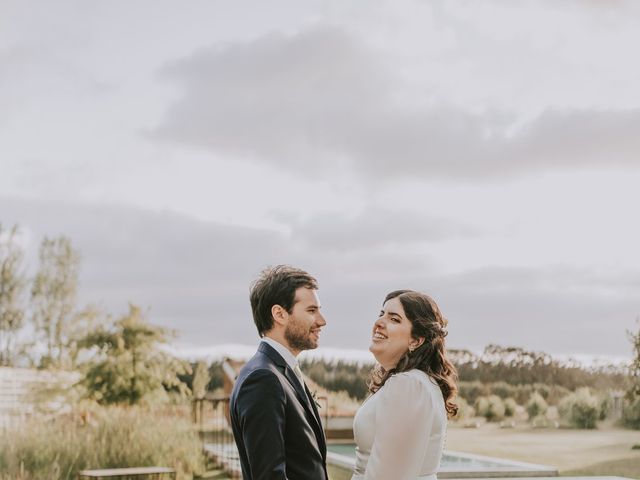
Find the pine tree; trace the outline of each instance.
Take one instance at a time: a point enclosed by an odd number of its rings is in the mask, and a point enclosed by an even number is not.
[[[22,328],[25,314],[22,302],[26,285],[26,281],[21,269],[24,253],[23,249],[17,244],[16,238],[19,232],[17,225],[10,230],[5,232],[0,223],[0,366],[11,366],[15,364],[16,356],[16,333]]]
[[[176,390],[180,395],[188,394],[188,387],[177,377],[186,373],[191,373],[189,364],[173,357],[159,348],[161,344],[167,343],[168,339],[172,334],[169,330],[153,325],[145,320],[141,308],[130,304],[129,312],[118,320],[109,328],[101,328],[87,335],[80,343],[81,347],[96,352],[96,356],[84,365],[85,375],[83,383],[91,397],[103,404],[123,403],[134,404],[139,403],[142,399],[153,394],[162,394],[167,390]]]
[[[45,237],[41,242],[39,254],[39,268],[33,281],[31,292],[32,321],[38,338],[46,348],[46,353],[40,360],[41,367],[66,368],[74,368],[78,354],[77,340],[86,333],[97,314],[91,307],[79,311],[76,304],[80,257],[79,252],[74,249],[69,238],[63,236],[52,239]]]
[[[632,344],[633,352],[633,357],[634,357],[630,366],[630,376],[631,384],[627,394],[628,399],[632,401],[640,398],[640,327],[636,332],[629,331],[628,334],[630,340]],[[640,325],[640,318],[638,318],[638,322]]]

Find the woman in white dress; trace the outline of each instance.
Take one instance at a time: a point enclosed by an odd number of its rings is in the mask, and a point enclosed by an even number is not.
[[[444,446],[447,418],[458,413],[455,402],[457,373],[453,365],[446,356],[445,341],[447,321],[442,315],[436,303],[427,295],[409,290],[398,290],[387,295],[378,318],[373,327],[370,349],[378,363],[372,375],[369,387],[371,394],[358,411],[354,420],[354,433],[356,445],[356,465],[352,480],[435,480]]]

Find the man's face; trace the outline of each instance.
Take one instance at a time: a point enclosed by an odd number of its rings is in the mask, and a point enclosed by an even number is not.
[[[295,301],[292,311],[288,316],[288,320],[284,334],[291,350],[298,352],[305,350],[317,348],[321,329],[327,323],[320,312],[320,302],[315,290],[303,287],[296,289]]]

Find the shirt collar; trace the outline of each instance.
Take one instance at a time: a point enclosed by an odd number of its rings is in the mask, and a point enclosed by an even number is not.
[[[298,364],[297,358],[290,352],[290,350],[280,343],[268,337],[264,337],[260,340],[266,343],[275,349],[283,358],[291,369],[295,369]]]

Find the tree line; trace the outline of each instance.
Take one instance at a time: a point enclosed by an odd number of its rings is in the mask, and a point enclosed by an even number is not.
[[[572,391],[582,387],[590,387],[598,390],[615,389],[624,389],[628,373],[626,368],[616,365],[612,365],[593,367],[586,367],[576,362],[560,361],[543,352],[536,352],[517,347],[507,347],[496,345],[488,345],[480,355],[464,350],[451,350],[450,354],[458,370],[460,382],[470,382],[477,381],[483,383],[504,382],[511,385],[520,385],[535,384],[556,385]]]
[[[138,305],[130,304],[126,313],[116,318],[92,306],[79,307],[77,301],[80,255],[68,237],[43,238],[39,246],[38,265],[33,277],[27,278],[24,265],[25,252],[20,242],[20,232],[17,226],[5,230],[0,223],[0,366],[28,365],[32,367],[51,369],[78,370],[83,374],[81,382],[76,386],[84,391],[82,395],[103,404],[122,403],[134,404],[153,396],[164,396],[173,392],[181,396],[188,394],[189,388],[178,376],[191,373],[191,365],[174,357],[158,347],[175,336],[175,332],[152,324],[146,318],[145,312]]]
[[[102,403],[136,403],[149,396],[174,392],[182,396],[191,391],[198,396],[222,386],[222,371],[220,361],[209,364],[189,364],[173,357],[158,347],[174,336],[175,332],[150,324],[141,307],[131,304],[127,313],[115,318],[91,306],[78,307],[77,300],[80,255],[67,237],[43,238],[39,247],[37,268],[33,277],[27,278],[24,267],[24,250],[20,242],[20,232],[17,226],[6,230],[0,223],[0,366],[12,366],[25,363],[42,368],[81,370],[87,395]],[[478,397],[489,395],[525,400],[534,390],[553,403],[568,392],[587,387],[597,390],[626,390],[628,403],[639,412],[632,418],[640,418],[640,331],[628,333],[634,349],[634,359],[630,369],[613,366],[590,368],[574,363],[558,361],[546,353],[529,351],[521,348],[490,345],[480,354],[464,350],[449,350],[450,355],[459,372],[461,396],[473,402]],[[362,401],[368,393],[367,381],[373,365],[343,361],[314,360],[302,362],[302,368],[311,379],[329,390],[346,392],[352,398]],[[19,335],[27,330],[33,333],[29,339]]]
[[[92,307],[79,308],[77,304],[78,277],[80,261],[79,252],[73,247],[69,238],[62,236],[55,238],[43,237],[39,248],[37,269],[33,278],[27,278],[24,265],[25,252],[19,241],[19,230],[17,226],[6,230],[0,223],[0,366],[12,366],[25,362],[32,366],[72,369],[77,365],[79,350],[79,340],[93,325],[98,312]],[[19,333],[25,329],[32,333],[29,339],[20,338]]]
[[[515,396],[522,390],[522,397],[530,395],[532,386],[546,396],[550,394],[552,398],[581,387],[588,387],[598,390],[616,389],[625,390],[628,379],[628,373],[625,368],[613,365],[604,367],[591,368],[580,365],[574,362],[561,362],[542,352],[534,352],[516,347],[505,347],[497,345],[488,345],[480,355],[466,350],[450,350],[449,354],[458,371],[461,393],[474,401],[476,397],[486,394],[489,385],[495,386],[496,394],[502,397]],[[373,365],[342,361],[315,360],[302,362],[302,368],[309,377],[322,386],[331,390],[344,390],[352,397],[361,400],[367,396],[367,381]]]

